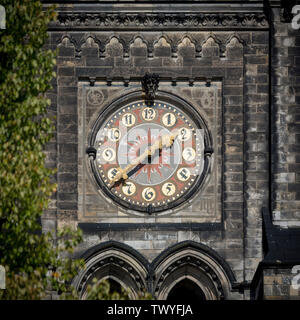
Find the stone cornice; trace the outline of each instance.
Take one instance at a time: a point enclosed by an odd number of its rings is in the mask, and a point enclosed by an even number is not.
[[[268,29],[268,22],[264,13],[247,13],[243,12],[237,13],[193,13],[185,12],[153,13],[141,12],[137,13],[131,12],[126,13],[124,12],[87,12],[59,11],[57,21],[50,23],[49,30],[71,30],[116,31],[147,30],[199,30],[221,30],[228,29],[232,30],[257,29]]]

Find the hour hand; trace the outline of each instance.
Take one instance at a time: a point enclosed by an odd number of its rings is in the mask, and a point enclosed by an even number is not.
[[[125,167],[123,170],[120,166],[118,169],[117,167],[117,172],[113,179],[112,179],[110,183],[110,187],[113,187],[115,183],[121,180],[121,179],[125,180],[128,179],[127,171]]]
[[[128,179],[128,177],[127,173],[136,166],[141,163],[146,157],[150,157],[154,154],[156,150],[160,150],[164,147],[171,147],[173,144],[175,139],[179,134],[179,130],[178,130],[174,132],[175,133],[165,135],[160,137],[152,146],[144,151],[139,157],[135,159],[123,169],[121,167],[117,168],[117,172],[114,178],[111,180],[110,187],[111,188],[113,187],[115,183],[122,179],[124,180]]]

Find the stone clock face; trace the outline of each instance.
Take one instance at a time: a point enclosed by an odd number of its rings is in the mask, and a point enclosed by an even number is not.
[[[108,112],[106,116],[102,115],[95,130],[93,146],[96,151],[96,157],[93,163],[94,172],[97,181],[104,192],[118,204],[131,210],[149,213],[159,212],[174,208],[190,198],[193,193],[199,189],[200,180],[203,180],[203,174],[205,167],[204,151],[205,147],[204,131],[197,121],[195,114],[190,114],[178,106],[158,100],[147,106],[143,101],[137,101],[120,106]]]

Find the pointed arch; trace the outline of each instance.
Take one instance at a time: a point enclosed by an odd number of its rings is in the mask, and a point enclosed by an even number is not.
[[[84,47],[89,45],[89,43],[88,42],[92,40],[92,43],[95,43],[93,44],[99,47],[97,48],[100,48],[102,44],[102,43],[97,37],[97,36],[92,33],[88,33],[84,35],[80,41],[81,48],[82,47]]]
[[[145,44],[146,47],[148,47],[148,41],[143,38],[145,37],[141,36],[143,35],[137,34],[130,40],[129,44],[130,48],[134,43],[138,42],[142,42],[141,43]]]
[[[226,299],[229,295],[232,285],[236,280],[234,275],[231,269],[224,259],[215,251],[203,244],[192,241],[184,241],[169,248],[162,252],[151,264],[155,277],[154,289],[157,299],[166,299],[170,291],[176,283],[186,278],[191,280],[198,284],[200,289],[205,293],[206,299],[213,300]]]
[[[72,36],[68,34],[64,34],[58,39],[57,44],[57,46],[59,50],[58,55],[59,56],[74,57],[75,55],[75,49],[77,53],[78,49],[79,51],[76,40],[71,37]]]
[[[206,57],[215,56],[222,57],[224,56],[225,48],[221,40],[220,40],[215,36],[216,35],[211,33],[208,36],[202,43],[201,48],[202,46],[202,57]]]
[[[244,40],[241,39],[238,34],[235,33],[228,38],[226,42],[226,49],[225,54],[226,58],[239,59],[243,56],[243,51],[245,44]]]
[[[217,37],[213,34],[209,34],[209,35],[202,43],[202,47],[208,46],[206,47],[213,46],[220,46],[218,45],[222,42],[221,41],[217,39]]]
[[[164,36],[160,36],[159,39],[155,40],[153,44],[154,52],[154,56],[158,56],[169,57],[171,56],[172,48],[172,43],[167,37],[163,35]]]
[[[240,37],[237,33],[233,33],[235,34],[230,35],[226,41],[225,47],[229,46],[237,46],[241,47],[245,46],[245,41],[242,39]]]
[[[132,56],[147,56],[148,48],[148,44],[146,40],[141,36],[139,35],[135,35],[131,40],[129,44],[129,49],[131,57]]]
[[[157,46],[158,46],[162,44],[166,44],[171,47],[172,47],[172,41],[165,35],[161,35],[158,39],[154,40],[153,44],[155,48]]]
[[[184,40],[188,39],[191,44],[195,47],[196,47],[197,43],[197,42],[191,35],[187,34],[183,34],[179,40],[177,42],[177,46],[179,46],[182,42],[183,44]]]
[[[181,37],[181,38],[178,42],[177,49],[178,47],[178,54],[182,56],[190,56],[195,57],[196,49],[196,43],[190,36],[186,35],[185,35]]]
[[[100,48],[104,47],[103,46],[101,42],[94,34],[88,33],[80,40],[80,49],[83,53],[83,55],[88,56],[95,56],[99,57]]]
[[[73,284],[82,299],[86,298],[86,289],[93,279],[95,278],[100,281],[103,279],[111,278],[116,281],[122,286],[130,292],[130,297],[137,300],[139,292],[146,289],[146,280],[148,272],[148,262],[143,256],[134,249],[127,245],[114,241],[108,241],[97,245],[89,249],[80,256],[81,258],[85,260],[85,268],[79,271],[78,275],[73,279]]]
[[[124,58],[124,49],[125,43],[120,37],[116,35],[113,35],[107,39],[105,43],[105,50],[108,54],[108,56],[123,56]],[[122,54],[119,53],[121,52]]]
[[[68,33],[64,33],[57,41],[57,45],[59,46],[66,45],[68,40],[69,42],[69,43],[73,45],[74,48],[77,47],[77,43],[75,39],[69,34]]]

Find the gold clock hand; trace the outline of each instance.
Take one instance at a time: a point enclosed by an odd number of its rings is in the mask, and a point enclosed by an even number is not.
[[[164,147],[170,147],[174,144],[175,139],[179,134],[179,130],[176,130],[174,133],[165,135],[156,140],[153,145],[145,150],[138,158],[134,159],[132,163],[128,164],[123,170],[121,167],[117,168],[118,173],[115,176],[112,180],[110,184],[110,188],[111,187],[117,182],[123,178],[123,180],[129,179],[127,173],[133,168],[142,162],[146,157],[151,156],[154,154],[157,149],[161,149]]]

